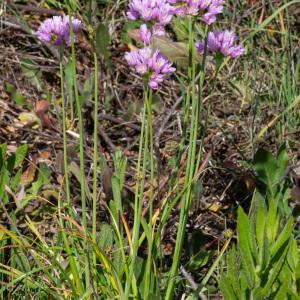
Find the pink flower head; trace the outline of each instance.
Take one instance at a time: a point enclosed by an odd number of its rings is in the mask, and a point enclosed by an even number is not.
[[[150,30],[148,29],[146,24],[144,24],[140,26],[140,37],[141,41],[145,43],[148,47],[151,44],[152,40],[152,34]]]
[[[164,27],[171,22],[174,14],[173,7],[169,4],[167,0],[132,0],[128,6],[129,10],[127,14],[128,19],[133,20],[143,19],[144,21],[154,23],[153,30],[153,34],[157,34],[161,35],[165,33]]]
[[[227,30],[222,32],[221,31],[209,32],[207,45],[208,47],[208,51],[213,52],[218,52],[224,55],[225,56],[231,56],[232,58],[236,58],[240,56],[244,53],[245,49],[240,45],[235,45],[236,43],[237,38],[234,32],[232,32]],[[198,51],[202,54],[204,51],[204,41],[200,41],[196,43],[196,47]]]
[[[222,12],[223,8],[223,0],[168,0],[168,2],[174,6],[174,14],[180,17],[184,17],[186,15],[190,15],[197,16],[200,12],[203,14],[202,18],[205,23],[210,24],[214,23],[216,20],[216,16]]]
[[[134,50],[125,54],[125,58],[128,64],[133,68],[134,68],[137,73],[147,76],[149,80],[148,84],[150,88],[155,90],[159,88],[159,84],[163,82],[164,76],[170,74],[176,70],[165,56],[156,49],[154,51],[152,55],[150,47],[147,47],[143,49]]]
[[[69,16],[60,17],[62,16],[54,16],[54,17],[46,19],[40,26],[36,32],[37,36],[43,43],[47,43],[57,45],[62,45],[64,44],[68,46],[71,44],[70,30],[69,21]],[[72,17],[72,25],[74,33],[75,34],[78,32],[81,26],[81,21]]]

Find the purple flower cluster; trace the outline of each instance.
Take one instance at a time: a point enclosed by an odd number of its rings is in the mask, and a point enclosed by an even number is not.
[[[224,55],[225,56],[231,56],[232,58],[236,58],[240,56],[244,53],[245,49],[240,45],[236,45],[236,42],[237,38],[234,32],[226,30],[227,31],[221,31],[209,32],[208,37],[207,47],[210,52],[218,52]],[[198,51],[202,54],[204,51],[204,41],[200,41],[196,43],[196,47]]]
[[[151,31],[148,28],[146,24],[142,24],[140,27],[140,38],[142,42],[148,46],[151,44],[152,40],[152,35]]]
[[[174,5],[173,13],[178,16],[183,17],[187,15],[192,15],[196,16],[197,15],[201,12],[203,13],[203,21],[207,24],[211,24],[215,22],[216,20],[216,16],[221,13],[222,13],[223,9],[223,0],[167,0],[170,4]]]
[[[153,34],[158,35],[163,35],[165,32],[165,26],[170,23],[173,17],[173,7],[169,4],[167,0],[132,0],[128,6],[129,10],[127,14],[128,19],[133,20],[143,19],[147,22],[153,23]]]
[[[70,46],[71,42],[69,16],[54,16],[54,17],[46,19],[40,26],[36,33],[39,39],[44,43],[48,43],[56,45],[65,45]],[[78,19],[72,17],[72,25],[74,33],[75,34],[78,32],[81,26],[81,21]]]
[[[125,53],[125,58],[129,65],[135,69],[137,73],[143,75],[149,79],[148,86],[152,89],[157,91],[159,84],[163,82],[164,76],[171,73],[176,70],[164,55],[156,49],[153,54],[149,46],[145,48],[136,50],[129,52]]]

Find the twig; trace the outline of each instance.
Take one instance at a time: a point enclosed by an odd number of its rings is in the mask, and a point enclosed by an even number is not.
[[[158,143],[162,134],[163,134],[165,128],[167,123],[169,122],[169,120],[172,116],[174,112],[179,105],[182,101],[183,100],[183,96],[182,96],[177,99],[177,100],[173,105],[166,117],[161,125],[161,126],[156,137],[156,142]],[[195,81],[198,81],[200,76],[200,74],[198,74],[195,79]]]
[[[111,121],[118,124],[123,125],[125,126],[136,130],[139,131],[141,130],[140,126],[137,125],[132,123],[127,122],[120,118],[118,118],[105,114],[100,114],[99,116],[100,120],[102,119]]]
[[[29,12],[33,12],[37,14],[42,14],[55,16],[56,15],[62,15],[64,14],[60,11],[55,10],[51,9],[43,8],[37,6],[29,5],[16,4],[10,3],[10,5],[19,10]]]
[[[198,287],[197,286],[197,285],[190,274],[186,271],[184,267],[181,264],[180,270],[185,279],[188,281],[191,287],[194,291],[196,291]],[[199,298],[202,300],[207,300],[207,297],[201,292],[199,292]]]
[[[112,141],[106,133],[103,127],[99,124],[98,127],[99,132],[101,136],[108,146],[114,151],[116,151],[117,148],[116,147],[113,143]]]

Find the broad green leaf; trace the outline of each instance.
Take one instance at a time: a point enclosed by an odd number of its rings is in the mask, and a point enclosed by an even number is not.
[[[263,249],[264,242],[265,236],[265,226],[267,217],[266,214],[266,208],[264,204],[264,202],[263,201],[258,209],[256,221],[256,237],[257,241],[260,251],[264,250]]]
[[[252,230],[254,230],[255,232],[256,226],[256,221],[259,208],[266,202],[265,198],[256,190],[255,191],[252,198],[251,205],[249,213]]]
[[[8,200],[8,197],[6,192],[5,191],[5,186],[9,184],[9,173],[7,169],[6,168],[2,168],[1,170],[0,168],[0,198],[3,203],[3,204],[7,204]]]
[[[287,222],[284,228],[277,239],[275,244],[271,248],[271,257],[276,256],[281,247],[289,240],[292,235],[293,225],[293,220],[291,217]]]
[[[271,192],[273,190],[273,186],[276,182],[277,163],[275,158],[273,157],[271,153],[268,152],[263,149],[259,149],[256,153],[253,160],[253,167],[256,173],[257,173],[258,179],[264,183]]]
[[[102,223],[100,226],[100,232],[97,239],[97,243],[99,247],[100,248],[104,250],[108,250],[112,248],[113,244],[113,234],[112,229],[110,225],[106,223]]]
[[[51,176],[50,171],[48,167],[45,163],[41,163],[39,166],[39,170],[38,174],[37,179],[36,181],[32,183],[32,188],[31,186],[30,193],[33,195],[37,195],[39,191],[44,185],[49,183],[51,179]]]
[[[22,169],[20,168],[17,172],[15,176],[11,180],[10,184],[10,188],[15,192],[19,189],[21,180],[22,173]]]
[[[289,299],[294,300],[300,300],[299,292],[298,294],[295,294],[295,292],[290,290],[289,291],[288,293],[291,298]]]
[[[273,285],[275,281],[278,277],[283,265],[285,261],[288,248],[288,243],[280,257],[279,256],[274,265],[274,267],[270,270],[269,275],[269,277],[267,282],[263,289],[262,293],[260,294],[264,297],[266,297],[269,295]]]
[[[94,76],[90,76],[84,83],[83,90],[79,98],[80,98],[80,102],[81,108],[85,104],[93,97],[94,93]]]
[[[5,163],[6,153],[7,145],[5,144],[1,144],[0,147],[0,171]]]
[[[137,280],[137,284],[139,288],[141,294],[143,294],[144,282],[145,274],[146,262],[147,261],[142,258],[138,256],[137,256],[135,260],[134,272],[136,280]]]
[[[117,231],[120,229],[118,228],[119,222],[119,215],[116,202],[113,200],[111,200],[109,206],[111,214],[111,216],[113,219],[114,230]]]
[[[120,190],[122,190],[125,179],[125,175],[127,166],[127,159],[123,154],[121,151],[116,151],[113,157],[114,163],[115,174],[118,178],[119,180]]]
[[[226,275],[222,275],[219,281],[219,286],[221,290],[225,300],[239,300],[239,298],[237,298],[232,287],[230,283],[230,279]]]
[[[298,248],[297,242],[294,238],[292,241],[292,245],[289,250],[287,257],[288,261],[290,267],[293,272],[295,272],[296,268],[299,263],[299,259]]]
[[[284,264],[278,277],[278,279],[283,286],[284,284],[287,288],[293,281],[293,278],[294,274],[291,269],[287,261],[287,256]],[[289,253],[289,250],[288,251]],[[288,256],[288,253],[287,254]]]
[[[108,49],[109,46],[111,41],[110,35],[108,27],[104,24],[102,23],[97,24],[96,33],[95,47],[98,54],[103,57],[106,63],[109,63],[111,54]]]
[[[16,104],[21,105],[25,105],[27,104],[26,99],[12,84],[8,83],[5,84],[6,91],[10,94],[12,98],[15,102]]]
[[[114,251],[113,256],[113,265],[116,271],[116,272],[119,276],[119,278],[121,273],[122,273],[124,266],[124,262],[122,256],[122,250],[120,249],[118,249]]]
[[[272,199],[269,202],[269,208],[267,221],[266,226],[267,237],[269,241],[270,244],[273,244],[274,241],[278,230],[279,223],[277,211],[277,206],[276,202]]]
[[[117,211],[120,213],[122,213],[123,212],[121,196],[120,184],[119,179],[115,176],[113,176],[111,180],[112,184],[112,186],[113,196]]]
[[[250,229],[250,226],[248,218],[241,207],[239,207],[238,210],[238,226],[237,230],[238,234],[238,238],[239,246],[241,254],[241,259],[243,263],[243,266],[245,270],[245,274],[247,277],[249,288],[253,288],[254,287],[255,277],[255,267],[254,263],[253,256],[252,257],[254,245],[251,245],[252,241],[251,236],[253,234]]]
[[[263,245],[262,249],[260,253],[260,267],[261,269],[265,269],[266,268],[270,261],[270,245],[267,237],[266,230],[265,228],[264,238],[263,241]]]
[[[237,256],[237,252],[235,246],[231,246],[233,247],[228,251],[227,256],[227,275],[228,279],[230,282],[234,291],[235,295],[240,296],[241,296],[241,290],[239,285],[238,270],[239,264],[238,266]]]
[[[277,180],[278,182],[285,176],[289,160],[289,156],[288,155],[284,143],[279,149],[277,156],[277,158],[278,170],[276,176],[277,174]]]
[[[36,62],[31,59],[27,58],[22,58],[21,61],[21,68],[24,75],[27,79],[31,81],[31,83],[35,85],[38,90],[41,91],[42,89],[42,87],[41,82],[42,82],[41,78],[42,72],[40,67]]]
[[[17,149],[15,153],[15,157],[14,168],[16,168],[20,166],[26,156],[26,155],[28,151],[28,146],[29,145],[25,144],[23,145],[22,145]]]

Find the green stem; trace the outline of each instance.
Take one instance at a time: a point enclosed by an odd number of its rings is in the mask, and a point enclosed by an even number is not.
[[[149,97],[146,98],[147,112],[147,128],[149,128],[150,151],[150,182],[149,205],[149,228],[150,238],[148,242],[148,253],[146,269],[145,280],[144,284],[145,288],[144,299],[148,299],[150,290],[149,289],[151,277],[152,250],[153,240],[153,230],[152,225],[153,209],[153,200],[154,178],[154,150],[152,118],[152,89],[149,89]]]
[[[64,223],[63,219],[61,215],[61,197],[59,197],[58,201],[59,221],[60,228],[64,243],[65,249],[70,266],[71,272],[75,282],[79,295],[83,293],[83,289],[82,282],[80,278],[73,252],[70,247],[68,239],[65,232]]]
[[[63,67],[62,58],[60,61],[60,70],[61,88],[62,110],[63,137],[63,147],[64,169],[64,173],[66,188],[66,195],[68,207],[70,207],[70,194],[69,181],[68,170],[67,151],[67,147],[66,124],[66,114],[65,110],[64,89],[64,84]],[[59,220],[60,226],[63,239],[66,251],[70,265],[71,271],[75,281],[79,293],[83,293],[83,289],[79,275],[74,257],[71,250],[64,228],[64,224],[63,219],[61,215],[61,196],[58,200]]]
[[[195,72],[196,68],[195,63],[195,50],[193,28],[193,23],[191,17],[189,20],[189,56],[188,79],[188,84],[191,83],[192,88],[191,93],[188,85],[188,88],[186,100],[189,104],[190,98],[192,99],[192,115],[190,123],[190,135],[188,155],[185,177],[185,186],[188,186],[193,180],[195,172],[197,171],[196,166],[196,155],[197,145],[198,127],[200,110],[201,104],[199,100],[202,96],[202,92],[196,100],[195,89]],[[192,197],[193,183],[190,187],[184,194],[182,199],[180,217],[176,242],[173,258],[173,261],[170,272],[170,280],[168,284],[165,299],[169,300],[173,298],[175,285],[176,275],[177,277],[180,262],[183,245],[185,234],[185,230],[188,218],[189,210]]]
[[[80,151],[80,175],[81,195],[82,217],[82,224],[84,229],[85,237],[87,239],[87,227],[86,204],[85,183],[84,160],[84,140],[83,121],[81,111],[81,105],[79,97],[78,87],[76,75],[76,63],[75,52],[74,39],[74,35],[71,17],[71,15],[69,12],[70,35],[71,39],[71,44],[72,66],[72,71],[74,86],[74,91],[77,111],[78,119],[78,123],[80,139],[79,143]],[[88,256],[87,254],[86,262],[85,275],[86,287],[88,287],[90,283],[89,265],[88,260]]]
[[[98,158],[98,60],[96,52],[94,52],[94,69],[95,67],[94,74],[94,100],[95,104],[94,109],[94,133],[93,140],[94,138],[93,160],[93,200],[92,221],[92,234],[93,242],[96,243],[96,227],[97,193],[97,180]],[[94,268],[96,265],[96,254],[94,251],[93,256]]]
[[[201,63],[200,76],[198,84],[198,100],[199,112],[197,118],[197,123],[198,125],[198,120],[200,117],[200,113],[202,112],[203,104],[202,106],[203,96],[203,89],[205,77],[205,69],[207,52],[208,34],[209,27],[210,26],[206,25],[205,30],[205,34],[204,51],[202,61]],[[202,148],[204,140],[204,133],[201,140],[201,144],[199,148],[198,156],[196,164],[195,172],[197,172],[198,168],[199,168],[202,156]],[[209,104],[206,118],[208,118],[208,117],[210,113],[210,104]],[[207,123],[207,119],[206,119],[206,123],[205,125],[204,132],[206,132]]]
[[[148,134],[145,131],[146,107],[146,102],[144,102],[143,114],[142,115],[141,134],[139,144],[139,150],[137,166],[136,185],[135,191],[134,210],[134,220],[132,238],[132,246],[130,250],[130,254],[131,258],[129,273],[128,280],[126,283],[125,292],[125,298],[128,299],[129,297],[130,287],[132,283],[132,279],[134,271],[135,261],[137,255],[139,244],[139,233],[141,218],[143,199],[143,180],[142,180],[144,172],[144,167],[142,171],[141,169],[142,157],[143,153],[143,149],[146,149],[146,140],[144,145],[144,136]],[[147,97],[147,92],[145,92],[145,97]],[[145,152],[144,157],[145,159]]]
[[[63,68],[63,64],[61,59],[60,64],[60,71],[61,87],[61,91],[62,111],[62,116],[63,136],[63,153],[64,169],[64,173],[66,190],[66,194],[67,204],[69,208],[71,203],[70,192],[69,180],[68,169],[67,150],[67,141],[66,126],[67,128],[66,121],[65,101],[64,92],[64,83]]]

